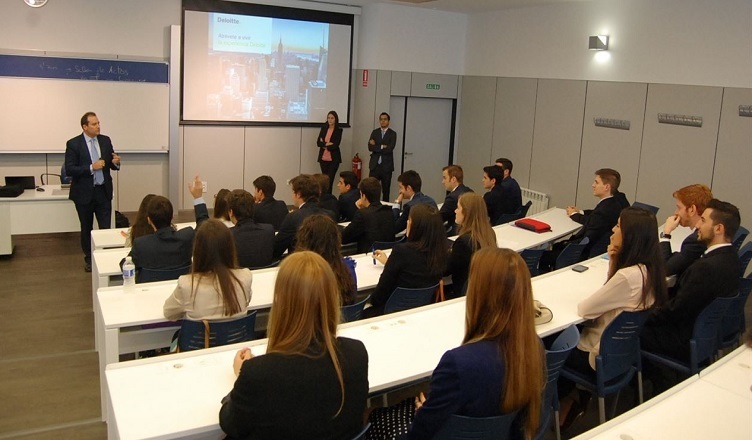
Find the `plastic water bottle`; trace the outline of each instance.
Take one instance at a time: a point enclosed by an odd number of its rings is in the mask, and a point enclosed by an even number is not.
[[[124,290],[128,291],[132,291],[135,287],[135,266],[132,261],[132,257],[128,256],[125,261],[122,267],[123,273],[123,282]]]

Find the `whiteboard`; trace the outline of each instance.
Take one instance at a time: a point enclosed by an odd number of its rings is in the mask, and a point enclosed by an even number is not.
[[[0,145],[0,152],[64,152],[67,140],[81,133],[80,117],[88,111],[96,112],[101,124],[101,133],[110,136],[116,152],[166,152],[169,148],[169,85],[162,83],[107,81],[90,81],[55,79],[0,77]]]

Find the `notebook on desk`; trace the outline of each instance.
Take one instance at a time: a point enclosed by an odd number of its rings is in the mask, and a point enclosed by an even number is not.
[[[24,190],[29,189],[35,189],[36,187],[35,182],[35,178],[32,176],[5,176],[5,185],[11,185],[20,187]]]

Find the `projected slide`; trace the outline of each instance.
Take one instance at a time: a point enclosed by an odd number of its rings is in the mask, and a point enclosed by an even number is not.
[[[351,26],[321,22],[213,12],[186,11],[184,19],[183,92],[183,107],[182,120],[187,121],[209,122],[222,121],[272,123],[324,123],[328,110],[336,110],[341,115],[348,115],[350,62]]]

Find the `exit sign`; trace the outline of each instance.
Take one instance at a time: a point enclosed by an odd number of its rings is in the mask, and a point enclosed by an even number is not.
[[[426,89],[431,90],[440,90],[440,84],[434,83],[427,83],[426,85]]]

